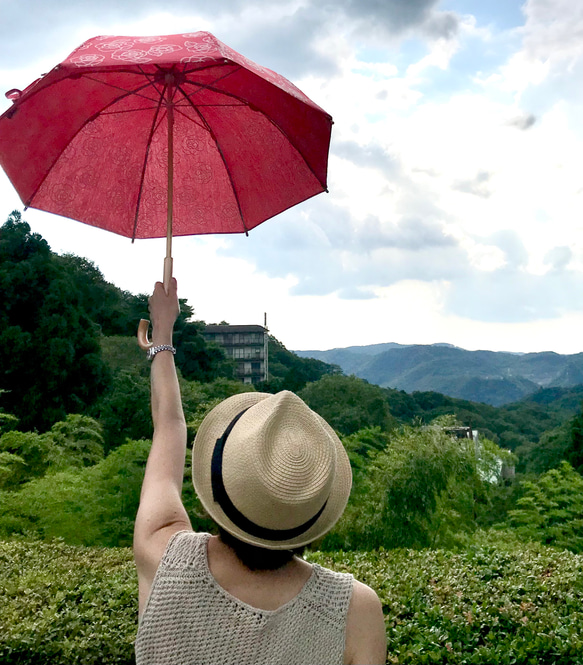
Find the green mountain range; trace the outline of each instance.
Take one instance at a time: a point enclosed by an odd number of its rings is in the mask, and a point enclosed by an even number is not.
[[[470,351],[447,344],[421,345],[402,345],[394,343],[385,343],[366,346],[356,346],[319,351],[294,351],[300,357],[309,357],[340,366],[345,374],[353,374],[377,385],[403,390],[409,393],[416,391],[434,391],[453,397],[498,406],[518,401],[542,388],[555,387],[570,387],[583,384],[583,353],[563,355],[552,352],[528,353],[523,354],[487,351]]]

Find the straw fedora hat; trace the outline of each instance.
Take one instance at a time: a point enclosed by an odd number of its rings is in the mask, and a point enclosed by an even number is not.
[[[254,392],[235,395],[222,402],[207,415],[199,429],[193,445],[192,471],[194,487],[203,506],[216,523],[241,541],[269,549],[290,549],[308,544],[327,533],[343,513],[350,493],[352,478],[349,460],[341,441],[326,421],[313,411],[294,393],[283,391],[274,395]]]

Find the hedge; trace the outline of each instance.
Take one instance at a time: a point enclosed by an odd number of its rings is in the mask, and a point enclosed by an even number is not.
[[[376,590],[382,602],[386,625],[388,645],[387,663],[418,665],[432,664],[535,665],[573,665],[583,663],[583,556],[534,544],[515,544],[472,546],[465,552],[395,550],[371,552],[313,553],[311,560],[340,571],[347,571]]]
[[[387,663],[396,664],[572,665],[583,662],[583,556],[538,545],[484,542],[459,553],[435,550],[399,550],[368,552],[308,553],[309,560],[349,573],[378,590],[385,613],[389,649]],[[52,543],[12,541],[0,543],[0,663],[10,664],[50,663],[54,665],[132,664],[137,617],[137,582],[130,549],[72,547],[57,541]]]
[[[59,542],[51,543],[11,541],[0,543],[0,661],[3,665],[48,663],[55,665],[134,664],[133,647],[138,609],[137,600],[137,580],[131,550],[119,548],[93,548],[69,546]]]

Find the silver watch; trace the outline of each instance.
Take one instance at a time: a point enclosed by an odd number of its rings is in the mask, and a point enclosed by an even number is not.
[[[150,347],[147,351],[147,359],[151,362],[156,354],[162,351],[170,351],[175,356],[176,350],[174,346],[166,344],[155,346]]]

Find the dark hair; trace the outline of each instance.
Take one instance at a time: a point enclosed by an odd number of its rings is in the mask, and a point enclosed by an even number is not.
[[[301,556],[305,550],[305,546],[288,550],[273,550],[245,543],[218,526],[219,536],[222,542],[232,549],[243,564],[251,570],[275,570],[282,567],[293,559],[294,556]]]

